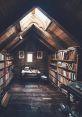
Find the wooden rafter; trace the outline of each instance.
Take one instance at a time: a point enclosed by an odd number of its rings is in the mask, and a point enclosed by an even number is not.
[[[75,41],[74,42],[72,38],[74,37],[70,36],[70,34],[68,34],[68,32],[64,29],[57,23],[56,22],[52,22],[50,26],[49,26],[47,30],[48,32],[54,34],[52,35],[57,35],[55,36],[59,38],[58,39],[64,42],[69,46],[78,46],[78,45]]]

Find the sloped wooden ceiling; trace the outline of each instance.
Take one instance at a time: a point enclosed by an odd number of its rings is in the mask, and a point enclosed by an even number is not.
[[[18,48],[21,47],[22,44],[27,43],[29,42],[29,38],[32,41],[32,39],[35,44],[36,40],[37,40],[45,46],[47,50],[51,51],[51,52],[54,52],[54,48],[48,42],[46,42],[45,38],[43,38],[43,35],[40,34],[41,32],[37,32],[37,29],[33,25],[26,34],[24,37],[25,38],[14,44],[14,46],[11,46],[11,49],[10,48],[7,48],[8,52],[10,52],[10,53],[14,51]],[[40,35],[39,34],[40,34]]]
[[[47,43],[55,49],[60,49],[64,48],[64,44],[68,46],[66,47],[75,46],[79,46],[74,40],[72,36],[63,28],[59,24],[40,8],[39,7],[35,7],[33,8],[29,11],[21,18],[14,24],[7,29],[0,37],[0,45],[4,45],[2,46],[4,47],[0,46],[0,50],[3,51],[5,48],[5,50],[12,47],[10,46],[14,46],[16,43],[20,43],[20,41],[22,42],[24,38],[24,36],[30,28],[34,25],[36,27],[37,31],[37,33],[39,33],[44,38]],[[6,43],[6,44],[3,43],[7,42]],[[63,47],[62,45],[63,42]],[[12,37],[12,41],[11,39]]]
[[[45,11],[52,17],[57,21],[67,30],[76,38],[74,38],[81,46],[82,44],[82,0],[0,0],[0,34],[8,27],[19,18],[27,11],[31,9],[34,6],[40,6]]]

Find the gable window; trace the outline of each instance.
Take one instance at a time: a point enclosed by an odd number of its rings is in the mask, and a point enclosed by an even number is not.
[[[33,62],[33,53],[27,53],[27,62]]]
[[[39,8],[35,8],[24,17],[20,20],[20,24],[21,30],[22,31],[28,30],[32,25],[34,25],[38,28],[40,29],[43,28],[41,29],[46,30],[49,25],[51,22],[51,20],[47,17],[45,13],[43,13]]]

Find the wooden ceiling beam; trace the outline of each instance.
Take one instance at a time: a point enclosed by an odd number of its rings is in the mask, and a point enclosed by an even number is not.
[[[27,30],[23,32],[20,33],[20,34],[22,37],[22,39],[19,38],[18,44],[17,42],[14,46],[12,45],[14,47],[10,47],[12,52],[12,50],[13,50],[22,43],[25,39],[26,34],[29,33],[30,29],[28,30]],[[9,48],[8,47],[8,49],[9,49]]]
[[[0,49],[3,50],[7,48],[7,47],[11,45],[11,44],[14,40],[16,37],[14,34],[13,36],[12,36],[6,40],[1,44],[0,45]]]
[[[1,36],[0,34],[0,44],[1,44],[10,38],[12,38],[12,36],[16,36],[17,34],[15,26],[11,26],[7,29],[6,30]]]
[[[66,42],[65,44],[65,41],[59,39],[61,38],[59,38],[54,34],[51,32],[49,32],[52,36],[53,37],[53,41],[56,42],[57,45],[59,49],[66,49],[68,46]]]
[[[2,48],[5,49],[5,50],[11,48],[14,44],[15,46],[15,42],[16,43],[20,40],[20,36],[24,36],[26,32],[19,32],[20,28],[18,24],[16,25],[16,29],[18,33],[15,35],[11,37],[10,37],[6,40],[5,41],[6,43],[8,39],[9,40],[11,41],[9,43],[5,45],[6,46]]]
[[[19,40],[15,43],[12,44],[14,45],[9,48],[7,48],[7,50],[9,53],[13,51],[11,50],[15,50],[13,49],[17,47],[16,46],[20,43],[20,40]]]
[[[20,40],[19,37],[16,37],[13,41],[4,48],[5,49],[11,48],[14,44],[15,46],[15,42],[16,43]]]
[[[12,46],[10,50],[9,48],[7,49],[11,52],[12,51],[21,44],[24,40],[23,38],[22,40],[20,40],[16,43],[13,45],[13,48]]]

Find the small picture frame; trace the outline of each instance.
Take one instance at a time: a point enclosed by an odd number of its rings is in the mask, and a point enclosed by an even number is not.
[[[24,51],[19,51],[19,59],[23,59],[24,57]]]
[[[37,51],[37,59],[42,59],[43,57],[43,52],[41,51]]]

